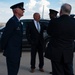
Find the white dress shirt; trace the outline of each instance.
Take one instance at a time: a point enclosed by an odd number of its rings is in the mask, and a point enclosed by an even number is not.
[[[40,23],[34,20],[34,22],[35,26],[39,33],[40,31]],[[37,25],[38,25],[38,26],[37,27]]]

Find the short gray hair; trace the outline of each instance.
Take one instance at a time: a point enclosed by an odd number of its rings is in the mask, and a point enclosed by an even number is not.
[[[61,6],[61,10],[66,13],[70,14],[72,8],[70,4],[64,3],[66,4],[64,4]]]

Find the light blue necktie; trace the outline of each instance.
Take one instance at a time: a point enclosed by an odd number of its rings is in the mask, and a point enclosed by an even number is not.
[[[37,29],[39,33],[40,31],[39,22],[37,22]]]

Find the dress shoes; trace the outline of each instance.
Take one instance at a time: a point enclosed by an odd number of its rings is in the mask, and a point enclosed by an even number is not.
[[[44,69],[42,68],[39,69],[40,72],[44,72]]]
[[[51,74],[52,74],[52,72],[48,72]]]
[[[34,73],[35,70],[33,69],[32,68],[30,72],[33,73]]]

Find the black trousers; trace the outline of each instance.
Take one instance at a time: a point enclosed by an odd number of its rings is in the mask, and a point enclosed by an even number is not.
[[[35,69],[36,59],[36,55],[38,51],[39,61],[39,68],[43,68],[44,62],[43,50],[43,46],[39,43],[38,45],[32,45],[31,52],[31,68]]]
[[[12,59],[6,57],[7,68],[8,74],[9,75],[17,75],[18,73],[19,68],[20,64],[20,58],[18,62],[14,61],[12,61]]]
[[[51,61],[52,65],[52,69],[53,75],[73,75],[73,62],[68,63],[60,62]]]

